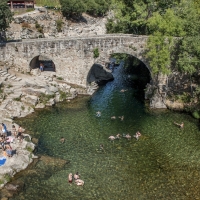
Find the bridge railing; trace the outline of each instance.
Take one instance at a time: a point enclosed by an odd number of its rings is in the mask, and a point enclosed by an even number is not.
[[[101,39],[106,38],[112,37],[110,38],[121,37],[139,37],[146,38],[149,36],[143,35],[127,34],[106,34],[102,35],[86,36],[67,37],[59,38],[45,38],[29,39],[22,39],[6,41],[6,43],[15,43],[26,42],[43,41],[50,41],[55,40],[53,41],[66,40],[74,40],[95,39],[99,39],[97,38]]]

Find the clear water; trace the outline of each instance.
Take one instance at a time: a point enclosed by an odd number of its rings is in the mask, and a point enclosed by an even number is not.
[[[17,122],[22,124],[32,134],[39,139],[38,155],[46,156],[44,155],[71,161],[67,165],[60,167],[58,163],[52,167],[45,165],[40,161],[21,174],[18,179],[25,181],[25,189],[11,200],[48,200],[53,199],[58,200],[73,199],[124,200],[150,200],[161,199],[165,200],[200,199],[200,185],[199,181],[200,177],[200,133],[197,121],[186,114],[167,111],[149,111],[145,106],[137,97],[137,91],[131,87],[131,84],[121,66],[114,70],[114,71],[115,80],[106,84],[106,86],[102,87],[91,97],[81,97],[76,99],[69,103],[60,104],[55,107],[41,111],[23,119],[19,119]],[[137,141],[133,138],[129,141],[124,138],[112,142],[107,139],[111,135],[127,133],[134,135],[138,130],[142,133],[142,137]],[[85,185],[83,187],[68,183],[68,174],[78,172],[81,174],[81,179],[85,181]],[[183,131],[173,124],[174,120],[179,123],[183,121],[185,124]],[[124,121],[110,119],[112,115],[119,116],[125,115]],[[100,143],[104,145],[105,152],[98,151]],[[65,144],[60,144],[59,140],[62,136],[66,138]],[[95,113],[101,110],[101,117],[96,117]],[[125,93],[120,92],[121,89],[129,89]]]

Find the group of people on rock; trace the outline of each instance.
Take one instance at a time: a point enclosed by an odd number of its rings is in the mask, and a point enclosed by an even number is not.
[[[22,142],[24,137],[23,138],[23,133],[25,129],[24,129],[20,126],[18,127],[18,131],[15,126],[16,125],[12,125],[12,127],[11,131],[8,131],[6,126],[3,122],[0,126],[0,147],[3,151],[3,155],[5,156],[12,157],[13,153],[13,150],[10,144],[11,142],[12,144],[15,140],[19,140],[17,141]]]
[[[71,183],[73,182],[74,179],[75,184],[79,186],[83,186],[84,185],[84,181],[80,179],[80,175],[77,171],[74,175],[74,177],[72,173],[69,173],[68,178],[68,182]]]

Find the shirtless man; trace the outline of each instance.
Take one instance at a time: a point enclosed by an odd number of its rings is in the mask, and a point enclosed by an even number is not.
[[[175,124],[181,128],[184,128],[184,123],[182,121],[181,124],[179,124],[175,122],[173,123]]]
[[[78,173],[77,171],[74,175],[74,179],[76,180],[80,178],[80,177]]]

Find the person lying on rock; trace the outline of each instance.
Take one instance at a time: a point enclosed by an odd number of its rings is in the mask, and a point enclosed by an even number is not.
[[[11,132],[13,136],[17,137],[17,131],[15,125],[12,125],[12,129]]]
[[[2,134],[6,136],[7,136],[7,128],[5,124],[3,122],[1,125]]]
[[[5,146],[6,150],[5,150],[8,157],[12,157],[12,147],[8,144]]]

